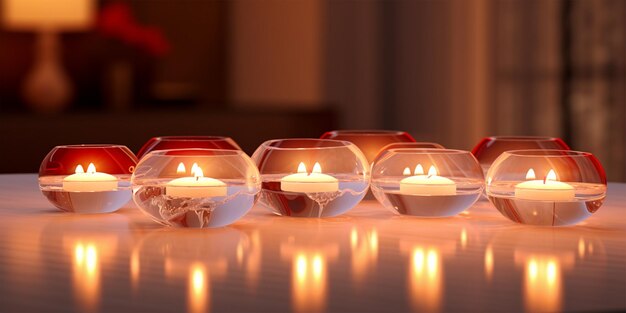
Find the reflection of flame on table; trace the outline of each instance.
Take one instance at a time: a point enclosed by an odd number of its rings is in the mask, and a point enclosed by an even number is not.
[[[353,273],[354,281],[357,286],[360,286],[364,279],[369,269],[376,266],[378,254],[378,235],[376,229],[366,230],[359,232],[356,227],[353,227],[351,231],[351,241],[352,261],[351,268]]]
[[[205,312],[207,309],[207,305],[209,292],[208,291],[209,287],[210,287],[206,270],[203,264],[199,263],[195,263],[190,266],[188,279],[189,283],[188,297],[188,302],[189,312]]]
[[[443,293],[443,281],[444,277],[443,256],[449,254],[455,254],[456,250],[456,242],[452,241],[447,244],[435,245],[430,245],[400,241],[400,250],[410,255],[409,266],[409,275],[408,287],[410,292],[411,304],[414,310],[419,311],[435,312],[440,310]]]
[[[80,300],[82,308],[90,311],[94,310],[98,302],[98,299],[100,287],[100,279],[98,255],[98,248],[92,243],[82,244],[84,243],[76,243],[74,249],[73,277],[75,292]]]
[[[515,258],[516,264],[523,264],[524,270],[524,295],[526,308],[530,311],[558,311],[561,309],[562,295],[562,271],[563,267],[570,268],[574,265],[574,257],[573,253],[563,254],[559,255],[555,254],[529,254],[515,251]]]
[[[327,263],[328,259],[335,259],[338,255],[339,250],[336,245],[325,246],[318,248],[303,248],[295,247],[293,244],[281,245],[281,256],[291,259],[292,263],[292,300],[295,312],[315,312],[324,311],[326,302],[327,292]]]
[[[82,311],[95,311],[99,302],[101,284],[100,279],[101,265],[104,260],[109,257],[112,251],[116,248],[117,242],[116,238],[95,238],[78,240],[74,241],[66,238],[63,245],[72,250],[73,286],[77,301]]]
[[[259,277],[261,266],[262,249],[259,231],[255,230],[244,240],[240,240],[237,246],[236,251],[237,263],[245,269],[246,275],[246,281],[250,290],[256,290],[259,279]]]

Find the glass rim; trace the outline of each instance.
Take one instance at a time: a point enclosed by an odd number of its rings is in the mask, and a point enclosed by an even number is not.
[[[334,130],[326,132],[324,135],[329,134],[337,134],[356,135],[369,136],[392,135],[400,135],[409,134],[405,131],[395,130],[387,130],[365,129],[361,130],[357,129],[352,130],[348,129],[349,130]]]
[[[507,154],[512,156],[521,157],[589,157],[594,155],[589,152],[569,150],[565,150],[547,149],[520,149],[518,150],[511,150],[503,152],[503,154]]]
[[[548,136],[488,136],[487,139],[492,140],[497,140],[518,141],[562,141],[562,139],[558,137]]]
[[[471,154],[470,151],[455,149],[437,148],[393,148],[382,151],[385,152],[400,154],[417,154],[421,155],[428,154],[441,154],[454,155]]]
[[[150,138],[153,140],[170,141],[176,140],[177,141],[200,141],[221,140],[232,140],[232,138],[227,136],[215,136],[209,135],[211,136],[197,135],[194,135],[190,136],[158,136]]]
[[[232,156],[245,154],[242,150],[226,149],[204,148],[176,148],[178,149],[173,149],[155,150],[151,151],[143,156],[142,160],[147,158],[148,156],[167,157],[209,157]],[[181,152],[183,151],[187,151],[191,152],[195,151],[202,152],[219,152],[220,154],[213,155],[195,154],[192,153],[188,154],[175,154],[169,155],[166,153],[173,152]]]
[[[396,145],[429,145],[443,147],[438,149],[443,149],[447,149],[442,145],[438,143],[434,142],[426,141],[417,141],[415,142],[398,142],[390,143],[381,148],[381,151],[391,149],[387,147],[390,147]],[[391,148],[393,149],[414,149],[409,147],[404,147],[406,148]],[[426,148],[427,147],[421,148],[415,148],[420,149],[435,149],[434,147]],[[448,149],[450,150],[455,150],[453,149]]]
[[[329,139],[311,138],[287,138],[283,139],[274,139],[266,141],[260,145],[262,147],[269,150],[299,151],[306,150],[336,149],[342,148],[351,147],[357,147],[352,142],[344,140]],[[287,147],[273,146],[273,144],[284,142],[291,142],[289,141],[298,142],[296,141],[317,142],[321,142],[330,144],[331,146],[305,147]]]
[[[59,145],[54,147],[54,149],[76,149],[95,148],[116,148],[129,149],[127,146],[118,144],[72,144],[68,145]]]

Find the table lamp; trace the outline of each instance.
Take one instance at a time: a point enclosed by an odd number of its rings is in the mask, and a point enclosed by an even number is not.
[[[35,111],[48,112],[60,111],[68,105],[73,93],[72,84],[63,70],[59,57],[59,39],[58,32],[63,31],[81,31],[90,28],[94,22],[95,10],[95,0],[2,0],[2,20],[6,28],[18,31],[35,31],[38,35],[33,69],[26,77],[23,87],[23,93],[26,101]]]

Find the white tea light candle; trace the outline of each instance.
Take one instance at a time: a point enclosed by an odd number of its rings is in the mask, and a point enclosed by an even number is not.
[[[333,192],[338,191],[339,187],[338,180],[334,177],[323,173],[320,164],[316,162],[311,173],[307,173],[305,164],[301,162],[298,167],[296,174],[291,174],[286,176],[281,179],[281,190],[285,191],[305,193],[328,192]]]
[[[173,197],[201,198],[204,197],[218,197],[227,195],[227,185],[220,180],[203,176],[203,170],[194,163],[192,167],[191,173],[194,177],[185,177],[174,179],[166,184],[166,195]],[[177,170],[177,173],[185,172],[184,164],[180,163]]]
[[[414,175],[405,178],[400,181],[400,193],[405,194],[426,196],[433,195],[441,196],[444,195],[456,195],[456,186],[455,182],[445,177],[437,176],[436,168],[432,165],[429,169],[428,175],[424,175],[424,171],[422,165],[418,164],[414,171]],[[405,175],[410,175],[410,170],[406,167],[403,173]]]
[[[76,168],[74,174],[68,176],[63,179],[63,190],[70,192],[89,192],[112,191],[117,190],[118,179],[114,176],[106,173],[98,173],[94,164],[90,163],[86,173],[80,163]]]
[[[535,180],[535,173],[533,169],[529,169],[526,176],[527,181],[520,183],[515,186],[515,197],[519,199],[545,201],[571,201],[575,199],[575,192],[573,186],[566,183],[560,182],[557,179],[555,171],[551,169],[544,180]]]

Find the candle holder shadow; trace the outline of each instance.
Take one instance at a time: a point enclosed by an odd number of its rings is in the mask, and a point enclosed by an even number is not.
[[[478,163],[469,151],[441,149],[399,148],[401,149],[388,149],[375,160],[372,169],[371,189],[377,200],[385,207],[397,214],[424,217],[444,217],[456,215],[472,206],[481,195],[484,185],[484,181],[482,171]]]
[[[260,178],[259,173],[251,159],[244,152],[237,150],[209,149],[174,149],[150,152],[141,159],[132,178],[133,200],[143,212],[156,221],[164,225],[179,227],[208,228],[229,225],[244,216],[254,204],[260,188]]]
[[[267,141],[257,148],[252,157],[261,173],[262,185],[259,203],[278,215],[300,217],[330,217],[342,214],[354,207],[362,200],[368,190],[369,182],[369,164],[360,150],[353,144],[347,141],[316,139],[281,139]]]
[[[218,136],[162,136],[158,137],[154,137],[148,140],[142,147],[137,154],[138,160],[150,152],[160,150],[183,149],[194,149],[192,148],[208,149],[242,150],[241,149],[238,144],[230,137]]]
[[[599,161],[591,153],[566,150],[516,150],[505,152],[496,159],[488,172],[487,177],[486,195],[502,215],[517,223],[525,224],[551,226],[560,226],[576,224],[586,219],[596,212],[602,204],[606,195],[606,175]]]
[[[78,213],[107,213],[115,211],[124,206],[131,198],[130,179],[137,163],[137,158],[127,147],[120,145],[67,145],[54,147],[42,161],[39,172],[39,186],[44,196],[54,205],[62,211]]]

